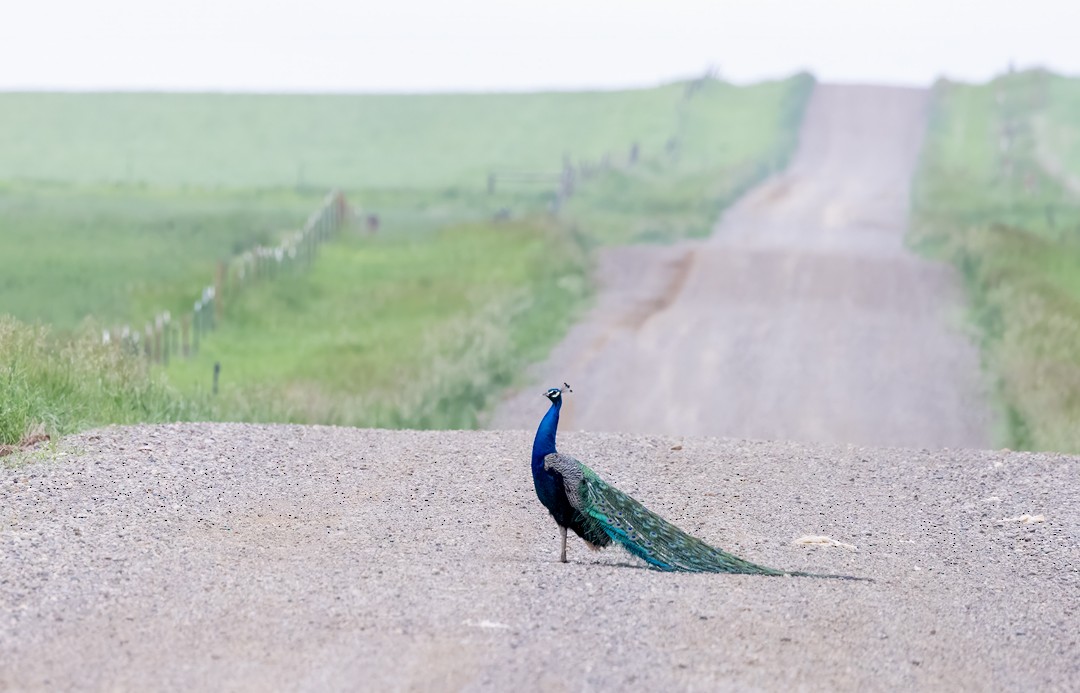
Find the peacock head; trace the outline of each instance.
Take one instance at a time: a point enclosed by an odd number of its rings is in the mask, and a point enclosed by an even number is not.
[[[554,404],[560,400],[563,392],[572,393],[572,390],[568,384],[564,382],[564,386],[562,389],[558,388],[549,388],[543,395]]]

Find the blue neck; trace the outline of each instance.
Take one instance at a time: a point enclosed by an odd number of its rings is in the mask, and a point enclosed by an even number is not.
[[[548,411],[540,423],[535,436],[532,453],[532,464],[535,471],[543,468],[543,459],[546,455],[556,452],[556,438],[562,401],[561,397],[553,401]]]

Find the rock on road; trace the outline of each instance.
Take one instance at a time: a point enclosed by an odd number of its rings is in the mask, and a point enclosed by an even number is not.
[[[535,382],[496,409],[490,428],[525,428],[532,424],[532,408],[543,389],[565,381],[590,397],[569,398],[563,425],[576,429],[897,446],[989,447],[992,426],[976,349],[958,328],[962,323],[962,299],[953,268],[918,257],[904,246],[911,181],[923,135],[929,93],[915,89],[820,85],[811,97],[796,153],[788,170],[757,188],[729,209],[709,240],[697,243],[613,249],[599,260],[601,291],[594,309],[536,371]]]

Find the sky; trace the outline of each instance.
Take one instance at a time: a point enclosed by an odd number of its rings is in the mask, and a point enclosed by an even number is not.
[[[539,3],[510,0],[301,0],[1,0],[0,5],[0,90],[105,90],[347,92],[474,91],[639,87],[700,75],[710,68],[726,79],[743,83],[809,70],[824,81],[927,85],[940,76],[969,81],[982,81],[1013,66],[1043,66],[1069,74],[1080,73],[1080,0],[887,0],[652,0],[545,0]]]

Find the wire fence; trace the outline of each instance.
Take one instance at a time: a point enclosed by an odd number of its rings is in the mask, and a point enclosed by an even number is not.
[[[256,246],[226,261],[218,262],[211,283],[206,285],[193,303],[192,309],[174,317],[167,309],[159,312],[141,328],[125,325],[115,329],[103,331],[102,338],[105,344],[115,344],[152,362],[166,365],[174,358],[188,358],[198,353],[201,340],[219,325],[224,314],[226,300],[232,300],[253,282],[268,280],[307,268],[313,261],[320,246],[338,233],[350,213],[344,194],[338,189],[328,194],[319,208],[312,213],[301,229],[288,235],[276,247]]]
[[[581,160],[574,164],[569,156],[564,156],[561,171],[543,171],[512,169],[494,169],[489,171],[487,179],[487,192],[492,195],[501,187],[527,185],[536,185],[553,191],[552,211],[558,213],[567,200],[573,196],[579,184],[603,173],[618,169],[627,169],[637,164],[640,150],[639,144],[635,142],[628,149],[628,153],[625,158],[607,153],[595,161]]]
[[[641,142],[633,140],[622,151],[608,151],[596,159],[579,158],[576,162],[569,155],[564,154],[561,170],[490,169],[487,178],[487,194],[492,195],[503,187],[531,186],[550,191],[552,196],[551,211],[557,215],[569,199],[573,197],[583,183],[612,171],[629,171],[643,161]],[[663,144],[662,152],[654,152],[649,160],[677,161],[685,134],[688,106],[700,92],[718,79],[716,69],[710,68],[702,76],[686,83],[683,93],[676,106],[677,111],[674,132]],[[768,172],[782,168],[783,162],[769,162],[765,165]],[[753,164],[759,169],[762,164]]]

